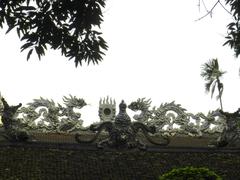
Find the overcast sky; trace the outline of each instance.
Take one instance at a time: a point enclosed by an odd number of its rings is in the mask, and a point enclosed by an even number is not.
[[[98,120],[98,103],[101,97],[109,96],[116,99],[118,105],[123,98],[128,103],[141,97],[152,98],[152,104],[158,106],[162,103],[174,101],[193,113],[202,112],[206,113],[219,107],[219,103],[214,99],[211,100],[210,95],[205,94],[204,85],[204,80],[200,77],[201,65],[212,58],[218,58],[221,69],[228,72],[222,80],[224,84],[223,103],[224,111],[235,111],[239,106],[240,80],[238,74],[240,63],[239,59],[234,58],[232,50],[227,46],[221,46],[225,42],[226,26],[231,20],[231,16],[219,5],[214,11],[213,18],[207,17],[199,21],[194,21],[206,13],[203,7],[198,8],[198,0],[173,1],[145,0],[107,0],[104,12],[104,22],[102,26],[103,36],[108,43],[109,47],[103,62],[96,66],[92,65],[75,68],[74,62],[68,60],[57,51],[48,51],[41,61],[38,61],[37,56],[32,56],[29,62],[26,61],[26,53],[20,53],[21,42],[19,41],[15,31],[5,35],[1,30],[0,39],[0,68],[0,91],[10,104],[27,103],[40,96],[55,100],[57,102],[62,103],[62,96],[70,94],[86,100],[90,105],[82,109],[82,118],[86,124]],[[216,1],[208,0],[206,5],[210,8]]]

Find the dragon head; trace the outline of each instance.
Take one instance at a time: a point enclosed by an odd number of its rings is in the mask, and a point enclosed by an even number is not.
[[[151,99],[144,100],[146,99],[144,98],[138,98],[140,99],[136,99],[138,100],[131,103],[130,104],[129,106],[128,104],[128,108],[132,110],[133,111],[144,110],[149,108],[151,103]]]
[[[133,111],[135,111],[139,110],[139,104],[137,102],[133,102],[129,104],[128,107],[130,109]]]
[[[87,103],[83,100],[85,99],[79,98],[78,98],[75,96],[70,95],[70,96],[68,99],[65,95],[63,98],[64,104],[69,107],[72,107],[79,108],[79,109],[87,105]]]

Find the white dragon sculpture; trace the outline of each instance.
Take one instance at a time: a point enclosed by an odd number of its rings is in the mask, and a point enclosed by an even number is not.
[[[27,107],[23,107],[18,110],[18,115],[22,123],[25,124],[25,128],[32,130],[49,131],[62,132],[60,131],[67,132],[72,132],[82,127],[83,120],[81,120],[81,114],[73,110],[76,109],[80,109],[88,104],[82,99],[71,95],[69,97],[63,96],[63,101],[65,106],[60,105],[62,104],[57,104],[52,100],[45,99],[41,97],[38,99],[34,99],[33,102],[27,104]]]
[[[175,104],[175,102],[161,104],[158,108],[154,107],[150,110],[151,104],[151,99],[140,98],[128,105],[128,108],[135,112],[140,111],[140,113],[133,116],[135,120],[143,123],[149,125],[155,125],[158,132],[168,136],[173,136],[177,134],[183,134],[193,136],[201,136],[205,133],[206,134],[221,133],[225,125],[225,122],[222,117],[217,114],[218,110],[211,112],[209,112],[206,117],[203,113],[191,114],[193,113],[186,113],[186,109],[182,108],[180,104]],[[214,128],[210,128],[211,124],[215,126]],[[197,123],[192,123],[195,121]],[[193,122],[190,121],[193,120]]]

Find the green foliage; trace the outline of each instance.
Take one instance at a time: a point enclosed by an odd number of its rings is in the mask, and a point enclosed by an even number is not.
[[[207,168],[201,167],[203,168],[186,167],[184,168],[175,168],[171,170],[172,171],[166,173],[161,176],[160,176],[159,180],[221,180],[222,178],[214,172],[210,170]]]
[[[228,30],[228,34],[226,38],[227,40],[224,44],[224,45],[228,44],[234,50],[236,57],[238,57],[240,53],[240,1],[238,0],[226,0],[226,4],[230,5],[231,6],[231,10],[230,10],[232,14],[233,18],[233,22],[232,22],[227,26]]]
[[[108,49],[108,47],[105,41],[101,36],[101,32],[98,32],[96,27],[100,28],[101,22],[103,21],[102,16],[102,9],[105,5],[105,0],[29,0],[16,0],[12,1],[6,0],[0,0],[0,27],[2,28],[5,23],[8,27],[7,33],[14,29],[16,29],[18,35],[21,41],[25,41],[21,48],[21,51],[28,49],[27,61],[29,59],[34,49],[40,59],[45,53],[49,45],[53,49],[60,49],[62,54],[70,59],[74,58],[75,64],[76,66],[81,65],[83,60],[89,64],[91,62],[94,64],[102,60],[103,51]]]

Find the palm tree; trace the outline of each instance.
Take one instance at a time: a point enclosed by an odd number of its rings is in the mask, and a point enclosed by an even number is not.
[[[206,63],[203,64],[202,67],[201,75],[204,79],[206,81],[205,85],[205,89],[207,93],[211,91],[211,98],[212,98],[216,87],[217,85],[218,90],[218,94],[216,97],[217,101],[219,98],[221,110],[223,110],[222,103],[223,84],[222,82],[221,84],[220,78],[226,73],[225,71],[221,71],[219,68],[218,60],[217,59],[213,59],[211,60],[210,60]]]

